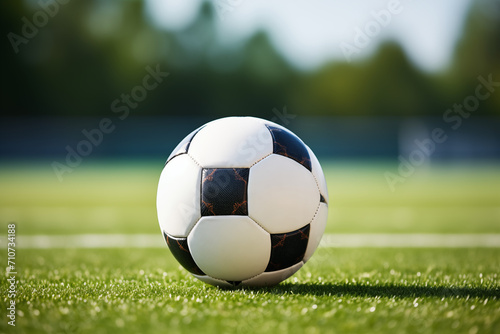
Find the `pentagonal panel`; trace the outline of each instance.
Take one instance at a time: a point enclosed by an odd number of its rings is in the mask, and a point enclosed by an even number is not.
[[[173,157],[175,157],[179,155],[187,153],[192,140],[194,137],[203,126],[193,131],[182,140],[174,149],[170,155],[167,160],[167,164]]]
[[[167,233],[163,232],[164,238],[170,250],[179,263],[187,270],[193,274],[204,275],[204,274],[199,268],[194,261],[190,252],[187,242],[187,238],[181,238],[169,236]]]
[[[202,217],[190,233],[188,237],[188,244],[194,260],[203,272],[214,278],[230,281],[241,281],[257,275],[264,271],[269,261],[271,249],[270,235],[247,216],[217,216],[215,217]]]
[[[292,266],[278,271],[269,272],[265,272],[255,277],[248,280],[243,281],[242,284],[244,286],[271,286],[277,284],[293,275],[296,272],[302,267],[304,263],[302,261]]]
[[[322,196],[323,197],[322,202],[327,203],[329,203],[329,197],[326,180],[321,166],[317,158],[313,152],[309,147],[307,147],[311,160],[312,172],[318,184],[319,189]]]
[[[250,169],[248,189],[248,206],[249,216],[257,222],[267,231],[273,234],[290,232],[303,227],[312,220],[319,204],[320,196],[318,187],[311,172],[295,161],[283,156],[273,154],[258,163]]]
[[[249,170],[248,168],[219,168],[213,169],[203,169],[202,175],[201,194],[201,216],[230,215],[247,215],[247,189]]]
[[[304,263],[308,261],[318,246],[325,229],[327,223],[328,213],[328,207],[326,203],[321,203],[317,213],[314,219],[310,225],[309,240],[308,244],[303,260]]]
[[[249,167],[259,160],[272,153],[273,149],[273,141],[270,133],[260,119],[249,117],[229,117],[214,121],[208,124],[198,132],[191,142],[189,149],[189,153],[199,164],[205,168]]]
[[[308,150],[305,144],[294,134],[290,131],[282,127],[275,126],[266,124],[273,138],[273,153],[285,156],[296,161],[302,165],[310,171],[311,171],[311,163]]]
[[[300,229],[286,233],[275,234],[271,234],[271,258],[265,271],[269,272],[281,270],[294,265],[303,259],[308,243],[310,226],[309,224]]]
[[[179,237],[187,237],[188,233],[200,217],[200,196],[201,168],[186,154],[177,156],[169,161],[162,171],[159,182],[157,196],[157,208],[159,223],[163,231],[172,236]]]

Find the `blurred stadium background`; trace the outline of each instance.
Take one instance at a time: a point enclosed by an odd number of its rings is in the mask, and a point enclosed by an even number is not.
[[[231,115],[249,115],[269,119],[293,129],[316,153],[324,164],[333,198],[328,232],[397,232],[498,233],[500,229],[499,159],[500,153],[500,91],[500,48],[500,5],[498,1],[388,1],[350,4],[313,2],[211,1],[139,1],[28,1],[2,2],[3,62],[1,98],[0,147],[2,194],[0,209],[2,222],[17,221],[25,234],[108,233],[157,233],[154,203],[156,183],[166,157],[182,137],[208,120]],[[415,142],[430,138],[435,128],[442,128],[448,140],[436,144],[434,152],[418,162],[415,170],[391,186],[386,173],[397,176],[402,157],[408,160],[418,147]],[[490,96],[474,105],[477,86],[485,80],[491,83],[480,92]],[[449,112],[457,104],[465,104],[474,111]],[[86,132],[94,134],[95,143],[85,146]],[[106,131],[96,134],[104,119]]]

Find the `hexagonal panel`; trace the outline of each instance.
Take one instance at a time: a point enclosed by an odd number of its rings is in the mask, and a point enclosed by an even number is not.
[[[264,124],[262,120],[251,117],[227,117],[209,123],[197,133],[191,142],[188,153],[204,168],[247,168],[251,166],[256,162],[273,152],[273,141],[270,133]]]
[[[241,281],[252,277],[264,272],[269,261],[271,250],[270,235],[247,216],[211,216],[201,218],[190,233],[188,237],[188,244],[194,260],[201,270],[211,277],[227,281]]]
[[[310,223],[309,240],[308,245],[306,251],[304,255],[303,262],[307,262],[311,257],[319,244],[325,229],[327,223],[328,213],[328,206],[324,203],[320,203],[320,206],[314,220]]]
[[[320,198],[319,190],[312,173],[294,160],[280,155],[273,154],[258,163],[250,169],[248,189],[248,206],[249,216],[262,226],[268,232],[274,234],[295,231],[311,222],[318,207]]]
[[[179,237],[187,237],[188,233],[201,216],[200,211],[200,196],[201,168],[186,154],[176,156],[176,157],[169,161],[162,171],[158,185],[157,200],[157,210],[159,223],[163,231],[172,236]]]

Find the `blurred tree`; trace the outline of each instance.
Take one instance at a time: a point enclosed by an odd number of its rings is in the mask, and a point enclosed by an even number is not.
[[[84,2],[73,2],[60,6],[57,14],[49,18],[46,25],[39,27],[38,34],[19,47],[19,53],[15,53],[11,45],[6,46],[6,56],[11,60],[7,75],[8,80],[2,80],[2,94],[6,95],[8,99],[2,99],[2,109],[4,113],[18,115],[19,106],[24,106],[21,114],[36,115],[98,115],[108,112],[111,101],[121,93],[128,91],[136,84],[141,82],[145,64],[150,64],[154,60],[159,61],[160,57],[154,52],[149,52],[145,47],[149,46],[149,51],[161,49],[156,47],[156,37],[151,36],[160,34],[150,28],[141,14],[143,2],[137,1],[118,2],[98,1],[86,1]],[[12,7],[3,2],[2,14],[10,18],[4,26],[5,31],[23,34],[23,17],[32,22],[37,13],[44,12],[43,8],[19,5],[13,14]],[[11,85],[10,80],[21,81],[24,85]],[[140,55],[147,55],[148,59],[143,59]]]
[[[416,69],[409,61],[399,45],[393,43],[389,43],[382,46],[378,53],[372,58],[362,63],[354,64],[332,64],[322,68],[307,78],[299,89],[301,93],[294,102],[308,109],[313,113],[323,114],[364,115],[397,115],[404,116],[408,115],[431,114],[436,110],[437,99],[429,84],[430,79]]]
[[[446,74],[445,84],[448,88],[444,90],[450,98],[462,97],[456,102],[460,103],[467,96],[473,94],[478,83],[477,76],[482,76],[486,78],[491,74],[495,82],[500,82],[500,1],[490,0],[476,0],[472,6],[464,30],[463,36],[456,49],[455,56],[455,61],[450,69]],[[497,92],[480,105],[480,109],[475,113],[500,115],[500,87]]]
[[[269,116],[272,108],[283,104],[287,81],[294,72],[272,46],[267,36],[263,33],[256,34],[246,43],[238,48],[230,49],[221,45],[217,38],[215,27],[216,14],[212,4],[207,2],[201,7],[198,17],[193,23],[174,35],[176,49],[172,51],[169,60],[172,76],[169,80],[169,85],[164,94],[158,97],[154,103],[163,107],[157,113],[171,113],[183,115],[208,115],[213,116],[242,115]]]
[[[261,31],[245,41],[229,46],[221,42],[216,27],[217,14],[210,0],[203,3],[195,20],[182,30],[166,31],[154,26],[145,15],[143,0],[109,1],[87,0],[61,5],[57,14],[50,17],[34,36],[19,45],[17,54],[9,38],[4,38],[4,74],[2,78],[1,106],[3,115],[21,116],[32,115],[109,115],[112,101],[139,85],[146,74],[146,67],[159,65],[162,71],[170,72],[170,76],[134,110],[134,115],[207,115],[214,117],[229,115],[250,115],[272,117],[271,109],[288,105],[288,110],[295,114],[320,115],[442,115],[444,110],[473,92],[479,75],[486,76],[491,73],[496,81],[500,81],[500,8],[499,1],[477,0],[473,5],[452,66],[440,73],[426,74],[418,70],[409,60],[398,44],[386,43],[371,58],[352,64],[333,62],[309,73],[302,72],[289,65],[272,44],[265,32]],[[18,1],[0,3],[1,26],[5,37],[12,33],[23,35],[24,26],[43,10],[38,2]],[[499,115],[500,110],[500,92],[482,104],[478,113]]]

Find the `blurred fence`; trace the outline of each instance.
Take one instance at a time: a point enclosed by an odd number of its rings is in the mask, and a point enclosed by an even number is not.
[[[358,158],[396,159],[400,154],[405,155],[415,149],[415,140],[423,141],[431,136],[434,129],[441,128],[446,136],[446,141],[436,144],[430,158],[439,160],[462,159],[500,159],[500,119],[495,117],[481,117],[465,119],[459,128],[454,130],[440,118],[350,117],[323,118],[298,116],[285,125],[297,134],[321,157],[345,159]],[[88,155],[91,158],[166,158],[178,142],[192,130],[210,120],[206,118],[150,117],[131,117],[123,121],[111,119],[107,126],[107,132],[100,137],[94,132],[95,144]],[[88,139],[83,132],[90,133],[99,128],[102,118],[64,118],[4,118],[0,125],[0,156],[2,160],[14,159],[37,158],[64,159],[69,149],[75,149],[80,142]]]

